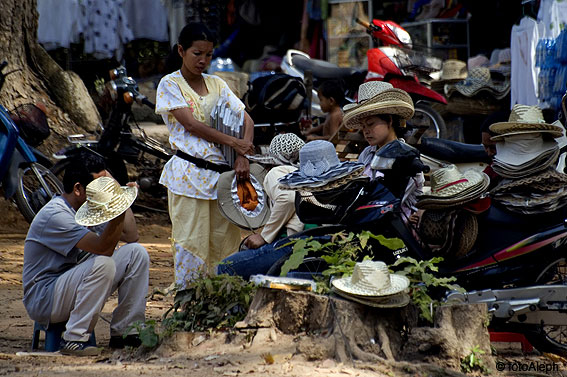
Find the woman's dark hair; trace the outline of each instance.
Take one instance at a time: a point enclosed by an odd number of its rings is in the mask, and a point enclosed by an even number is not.
[[[391,121],[391,123],[394,129],[396,136],[399,138],[403,137],[406,132],[406,128],[401,126],[401,119],[398,115],[388,114],[376,114],[375,116],[379,118],[388,123]]]
[[[106,169],[106,164],[103,158],[90,152],[83,152],[76,156],[73,160],[65,169],[63,180],[64,191],[67,193],[71,193],[75,184],[78,182],[85,188],[93,179],[93,174],[98,173]]]
[[[333,98],[338,105],[342,107],[346,104],[346,101],[342,83],[337,80],[326,80],[320,84],[317,90],[320,93],[324,96],[328,98]]]
[[[208,41],[213,43],[213,46],[216,45],[216,39],[212,33],[205,24],[196,22],[192,22],[187,24],[181,31],[178,38],[178,44],[182,46],[183,50],[191,47],[194,41]]]

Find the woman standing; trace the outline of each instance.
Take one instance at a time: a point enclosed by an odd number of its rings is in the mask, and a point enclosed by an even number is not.
[[[172,247],[174,256],[175,284],[178,289],[182,289],[202,272],[207,271],[211,273],[215,270],[216,264],[238,247],[241,239],[240,229],[224,218],[217,207],[217,181],[221,172],[231,170],[227,162],[232,159],[222,153],[228,145],[235,152],[234,169],[238,180],[249,180],[249,161],[244,155],[254,153],[253,138],[253,121],[244,109],[244,105],[232,92],[221,78],[203,73],[211,62],[215,40],[205,25],[198,23],[190,23],[183,28],[179,35],[178,52],[183,61],[180,69],[163,77],[157,89],[156,113],[161,114],[168,128],[170,145],[177,153],[165,165],[159,182],[168,188],[168,201],[169,213],[172,224]],[[214,127],[213,109],[219,109],[219,104],[224,104],[223,117],[240,127],[242,138],[221,132]],[[215,112],[218,121],[219,112]]]

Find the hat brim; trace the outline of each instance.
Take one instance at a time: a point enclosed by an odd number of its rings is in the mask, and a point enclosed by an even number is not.
[[[235,205],[232,192],[232,184],[235,178],[235,170],[222,173],[219,177],[217,185],[217,200],[218,208],[222,216],[234,224],[244,229],[253,230],[265,225],[270,216],[270,209],[268,204],[267,195],[263,192],[263,208],[254,216],[250,216],[246,214]],[[250,163],[250,174],[259,184],[263,191],[263,183],[267,170],[262,166],[255,163]]]
[[[328,185],[332,182],[347,177],[351,178],[361,175],[364,170],[364,166],[362,163],[351,161],[344,161],[327,172],[321,175],[313,177],[309,177],[302,175],[300,171],[298,170],[288,174],[279,180],[279,187],[286,189],[301,189],[307,191],[311,191],[319,189]]]
[[[516,151],[512,151],[508,148],[506,143],[497,143],[496,148],[497,152],[493,160],[497,163],[501,163],[513,166],[520,166],[540,156],[545,153],[555,149],[559,149],[558,143],[554,140],[543,141],[543,144],[539,150],[529,153],[519,153]]]
[[[344,293],[361,297],[365,297],[369,296],[374,297],[388,296],[403,292],[409,287],[409,279],[402,275],[394,274],[390,274],[390,287],[386,288],[366,289],[352,284],[352,276],[332,280],[332,286],[336,289]]]
[[[356,129],[361,128],[360,122],[363,118],[374,115],[383,114],[397,115],[403,120],[408,120],[412,118],[414,114],[414,108],[413,101],[407,92],[396,88],[388,89],[365,101],[360,103],[347,104],[343,108],[344,113],[343,120],[345,127],[352,129]]]
[[[435,197],[428,195],[419,196],[416,205],[417,208],[422,209],[442,209],[460,206],[475,200],[481,197],[483,193],[487,190],[490,184],[490,178],[485,173],[481,173],[483,178],[479,185],[466,193],[466,195],[446,198],[440,197]]]
[[[379,299],[372,299],[364,296],[360,297],[353,295],[348,294],[337,289],[332,289],[332,292],[343,298],[365,305],[378,308],[390,308],[403,307],[408,305],[410,301],[410,296],[406,293],[401,293],[389,296],[384,297]]]
[[[489,126],[489,130],[499,135],[495,136],[501,136],[515,132],[525,131],[526,133],[533,132],[548,131],[559,135],[553,137],[559,137],[563,135],[563,128],[556,125],[545,123],[512,122],[498,122]],[[493,138],[490,139],[494,140]]]
[[[78,209],[75,215],[75,220],[79,225],[86,226],[94,226],[102,224],[111,220],[119,216],[127,210],[133,203],[137,197],[138,191],[137,187],[133,186],[122,186],[122,200],[115,203],[110,202],[109,207],[98,206],[93,208],[87,201]]]
[[[357,170],[345,176],[341,177],[329,182],[322,186],[313,187],[311,186],[299,186],[294,188],[294,190],[304,191],[309,192],[316,193],[335,189],[343,186],[353,181],[358,180],[370,180],[370,177],[364,176],[362,175],[362,171]],[[289,189],[287,186],[281,186],[282,188]]]

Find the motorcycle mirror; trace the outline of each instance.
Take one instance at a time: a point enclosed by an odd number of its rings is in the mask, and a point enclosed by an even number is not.
[[[111,80],[115,80],[118,76],[118,71],[117,69],[113,69],[109,71],[109,76]]]
[[[127,104],[132,104],[134,101],[134,96],[129,92],[124,92],[123,95],[124,102]]]

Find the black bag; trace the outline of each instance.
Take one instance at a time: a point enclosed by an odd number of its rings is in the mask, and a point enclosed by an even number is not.
[[[249,114],[256,123],[283,122],[290,122],[298,120],[302,110],[306,108],[306,89],[303,81],[299,78],[283,73],[277,73],[259,77],[249,83],[249,88],[243,99]]]
[[[50,130],[45,113],[38,107],[32,104],[24,104],[17,107],[9,113],[13,121],[19,130],[20,136],[25,140],[27,144],[33,147],[39,146],[50,134]]]

